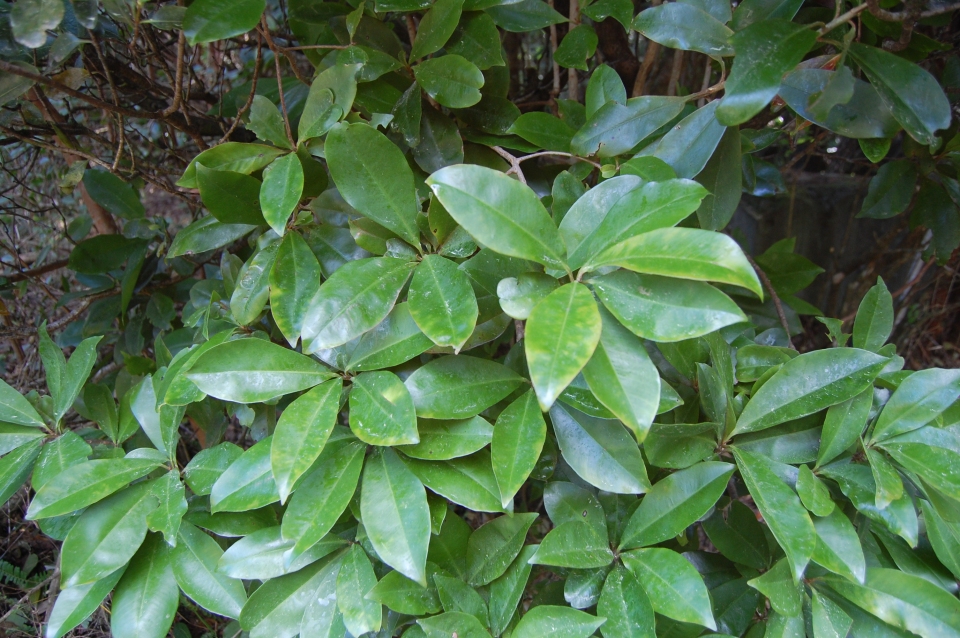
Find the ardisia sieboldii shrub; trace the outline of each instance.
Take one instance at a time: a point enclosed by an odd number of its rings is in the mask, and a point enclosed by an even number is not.
[[[20,0],[3,6],[2,101],[39,109],[36,89],[51,89],[40,59],[59,65],[95,33],[100,44],[145,29],[169,29],[193,48],[241,37],[251,76],[218,107],[242,115],[246,140],[212,144],[192,159],[176,186],[199,195],[206,212],[168,240],[166,225],[146,219],[136,189],[113,174],[127,164],[71,167],[71,181],[124,223],[77,244],[68,263],[92,304],[55,342],[40,325],[38,347],[50,393],[24,395],[0,385],[0,497],[5,501],[25,484],[33,491],[25,519],[62,544],[56,597],[45,635],[60,638],[105,604],[115,637],[166,637],[181,604],[208,616],[211,635],[260,637],[637,638],[725,635],[755,638],[960,636],[960,370],[908,371],[890,343],[894,302],[882,280],[866,295],[850,331],[826,318],[835,347],[798,354],[787,335],[817,309],[796,296],[819,271],[783,241],[753,261],[724,230],[744,192],[780,179],[776,168],[753,153],[797,137],[809,126],[859,141],[870,162],[882,162],[894,139],[907,154],[882,166],[871,184],[863,215],[883,218],[909,210],[933,235],[931,250],[944,261],[960,242],[956,175],[959,144],[945,91],[918,62],[939,43],[917,32],[909,49],[900,33],[953,15],[924,3],[808,6],[798,2],[686,0],[642,8],[623,0],[584,1],[552,59],[584,74],[585,92],[522,114],[508,99],[502,32],[543,32],[565,19],[542,0],[289,1],[207,0],[145,8],[121,1]],[[630,97],[617,71],[595,61],[595,24],[609,16],[665,47],[707,55],[706,81],[698,93]],[[293,73],[293,55],[316,66],[307,86]],[[67,359],[57,343],[77,346]]]

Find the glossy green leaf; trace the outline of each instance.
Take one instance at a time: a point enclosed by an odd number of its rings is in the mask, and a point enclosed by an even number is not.
[[[888,339],[893,329],[894,319],[892,296],[881,279],[878,279],[878,283],[869,290],[862,300],[858,310],[853,330],[853,343],[855,347],[875,352],[879,350]]]
[[[448,461],[423,461],[415,459],[405,459],[406,464],[422,483],[433,492],[453,502],[474,511],[493,512],[507,511],[501,504],[501,497],[491,465],[489,453],[482,450],[473,455]]]
[[[112,214],[125,219],[139,219],[144,217],[145,210],[133,185],[125,182],[111,172],[101,169],[87,169],[83,175],[83,184],[91,198]]]
[[[414,445],[406,445],[399,448],[406,456],[426,460],[447,460],[469,455],[490,444],[495,429],[482,417],[476,416],[468,419],[444,421],[425,419],[420,420],[417,426],[420,442]]]
[[[482,70],[495,66],[499,66],[504,64],[501,54],[501,47],[500,34],[493,20],[487,13],[470,13],[461,17],[460,23],[447,43],[445,49],[450,53],[463,56]]]
[[[44,633],[45,638],[60,638],[85,620],[94,613],[117,584],[123,573],[123,568],[96,582],[62,589],[58,594]]]
[[[522,273],[517,277],[510,277],[501,280],[497,286],[497,295],[499,303],[504,312],[512,318],[520,320],[527,319],[535,306],[543,299],[559,286],[556,279],[543,273]]]
[[[295,547],[289,558],[302,554],[322,539],[333,527],[352,499],[359,481],[364,458],[365,446],[355,441],[345,442],[333,442],[327,445],[315,463],[314,469],[307,474],[291,497],[281,523],[282,538],[295,541]]]
[[[366,216],[392,231],[414,246],[419,246],[419,231],[416,224],[416,216],[420,208],[417,200],[412,172],[401,151],[380,132],[365,124],[353,124],[335,128],[328,134],[325,146],[326,157],[331,175],[345,201]]]
[[[419,440],[414,403],[407,388],[395,374],[387,371],[364,372],[354,379],[349,398],[350,413],[349,420],[351,429],[358,438],[367,443],[374,445],[393,445],[416,444]]]
[[[310,303],[301,334],[304,352],[311,353],[321,349],[333,348],[348,342],[373,328],[386,318],[410,275],[415,263],[391,257],[380,257],[349,262],[340,268],[323,284]]]
[[[211,513],[247,511],[263,507],[279,500],[279,496],[271,465],[272,436],[268,436],[247,450],[225,470],[213,485],[210,496]]]
[[[436,592],[433,587],[424,587],[396,571],[389,571],[366,596],[370,599],[379,603],[398,613],[419,616],[438,613],[442,609]]]
[[[614,555],[610,548],[606,537],[587,522],[580,520],[571,520],[559,524],[545,536],[535,554],[530,559],[530,563],[568,568],[585,569],[605,567],[614,560]]]
[[[487,9],[487,13],[492,16],[497,25],[506,31],[519,33],[541,29],[551,25],[564,22],[565,18],[546,3],[539,0],[522,0],[514,4],[492,6]]]
[[[237,274],[236,286],[230,299],[230,311],[236,321],[241,325],[247,325],[255,322],[265,307],[269,299],[269,275],[275,262],[279,244],[273,242],[258,252],[247,262],[240,269]]]
[[[692,178],[701,172],[715,151],[726,129],[717,120],[715,113],[722,101],[715,101],[693,112],[670,129],[659,141],[644,148],[634,161],[644,157],[661,159],[676,174],[670,177]]]
[[[604,63],[596,67],[591,75],[585,94],[586,115],[589,118],[605,104],[611,101],[616,102],[622,105],[626,103],[627,97],[626,89],[621,79],[614,69]]]
[[[812,622],[813,630],[816,636],[847,636],[854,621],[834,602],[813,589],[812,612]]]
[[[184,480],[194,493],[198,495],[209,495],[213,485],[222,473],[237,459],[242,455],[243,450],[233,443],[225,442],[213,447],[202,450],[197,454],[183,470]]]
[[[270,142],[281,148],[290,148],[290,143],[286,135],[283,118],[278,108],[270,99],[263,95],[255,95],[251,104],[250,113],[250,119],[246,126],[262,140]]]
[[[715,231],[722,230],[732,218],[740,201],[742,192],[741,147],[739,131],[735,128],[728,128],[721,139],[715,151],[701,172],[696,176],[696,180],[708,190],[709,194],[704,197],[697,211],[697,215],[701,228]]]
[[[826,517],[812,517],[817,534],[817,545],[812,557],[813,561],[835,573],[860,583],[864,583],[866,566],[864,554],[856,529],[840,508],[836,508]]]
[[[112,635],[118,638],[163,638],[171,628],[179,603],[179,589],[173,574],[170,551],[158,535],[150,535],[131,561],[117,585],[112,599],[110,621]]]
[[[907,159],[901,159],[885,163],[870,180],[869,186],[858,216],[876,219],[884,219],[896,216],[906,210],[913,198],[917,181],[917,169],[913,162]]]
[[[597,614],[608,618],[600,630],[604,638],[652,638],[656,637],[653,606],[636,577],[622,565],[617,565],[606,578],[597,605]]]
[[[453,219],[482,244],[501,254],[531,260],[553,268],[564,268],[565,249],[555,225],[535,193],[527,186],[496,170],[474,165],[458,165],[442,169],[429,177],[427,183]]]
[[[428,618],[420,619],[417,622],[427,638],[443,638],[457,634],[458,638],[489,638],[489,634],[477,618],[469,614],[458,611],[451,611]]]
[[[446,576],[438,573],[433,576],[433,580],[436,586],[439,599],[446,612],[459,612],[468,614],[474,617],[483,625],[488,625],[488,612],[486,604],[477,591],[459,579]]]
[[[42,442],[36,440],[7,453],[0,461],[0,503],[4,503],[15,493],[19,490],[30,476],[31,471],[35,468],[34,463],[41,454]],[[44,447],[50,447],[51,443]]]
[[[442,356],[427,363],[407,378],[405,382],[415,405],[417,416],[436,419],[456,419],[472,417],[506,397],[524,381],[508,368],[495,362],[470,356],[459,355],[455,356]]]
[[[384,449],[366,463],[363,478],[360,506],[365,528],[376,552],[384,562],[414,581],[426,586],[425,566],[431,531],[429,510],[423,485],[392,450]]]
[[[529,389],[500,413],[494,429],[491,445],[491,460],[499,489],[503,506],[507,507],[533,470],[540,456],[546,437],[547,430],[545,421],[537,403],[535,393]]]
[[[587,638],[605,623],[606,618],[593,616],[584,612],[566,607],[550,605],[541,605],[533,608],[524,615],[514,629],[512,634],[512,638],[536,638],[547,635],[559,638]]]
[[[657,544],[680,534],[689,526],[704,516],[722,495],[735,468],[731,463],[705,462],[672,474],[653,485],[629,519],[621,536],[620,549],[629,549]]]
[[[683,100],[678,98],[657,96],[643,96],[627,100],[625,105],[614,102],[608,102],[596,111],[571,140],[571,152],[580,156],[596,155],[602,158],[623,154],[632,149],[680,113],[684,104]]]
[[[729,40],[734,33],[710,14],[692,5],[678,2],[666,4],[644,10],[635,18],[631,26],[647,38],[668,47],[677,49],[696,51],[713,56],[732,56],[735,50]]]
[[[756,392],[739,417],[733,435],[761,430],[774,425],[799,418],[851,399],[871,385],[873,380],[886,363],[885,358],[863,350],[848,348],[836,348],[805,353],[786,363]]]
[[[782,481],[775,471],[774,462],[761,455],[734,448],[734,453],[740,473],[758,508],[773,535],[784,551],[790,563],[794,579],[800,579],[816,547],[817,537],[813,524],[796,493]]]
[[[233,578],[250,580],[254,579],[264,581],[298,571],[343,547],[347,542],[329,534],[293,559],[295,541],[284,539],[279,525],[258,530],[244,537],[232,545],[225,551],[218,564],[217,571]]]
[[[418,326],[438,346],[452,346],[457,352],[462,347],[474,330],[479,312],[475,295],[467,277],[454,262],[438,255],[428,255],[423,259],[414,272],[408,294],[410,312]]]
[[[185,489],[178,471],[172,470],[154,482],[152,490],[159,503],[158,507],[149,513],[146,519],[148,527],[151,531],[162,533],[165,540],[171,546],[175,546],[179,529],[183,516],[187,512],[188,506],[185,496]]]
[[[566,461],[580,477],[592,485],[609,492],[628,494],[641,494],[651,489],[645,466],[636,443],[624,427],[617,421],[594,418],[556,404],[549,413],[560,449]]]
[[[776,95],[779,89],[782,76],[796,66],[813,45],[816,39],[816,33],[805,26],[777,18],[754,23],[733,35],[731,42],[737,53],[731,73],[726,82],[723,101],[717,109],[716,116],[721,123],[728,126],[734,126],[748,121],[763,109]]]
[[[197,184],[204,205],[214,218],[225,224],[261,225],[265,223],[259,199],[262,186],[260,180],[239,172],[213,169],[198,163],[195,170]]]
[[[587,72],[587,60],[595,54],[598,43],[598,37],[592,26],[588,24],[580,24],[572,27],[562,39],[554,54],[554,59],[559,66],[566,68],[579,69]]]
[[[460,19],[464,0],[437,0],[423,16],[420,21],[410,53],[409,60],[418,60],[438,51],[447,42],[454,31]]]
[[[240,0],[236,2],[224,3],[217,0],[198,0],[189,6],[183,20],[183,31],[191,45],[203,44],[240,35],[254,28],[258,23],[265,8],[265,0]]]
[[[67,514],[93,504],[121,489],[132,481],[145,476],[160,465],[160,461],[152,459],[119,458],[88,461],[71,466],[59,474],[56,481],[47,482],[36,494],[31,502],[26,514],[27,520],[34,520]]]
[[[304,187],[304,171],[300,160],[294,152],[273,161],[263,172],[263,183],[259,192],[260,205],[264,218],[274,231],[283,236],[287,222],[299,203]]]
[[[805,508],[817,517],[826,517],[835,510],[835,504],[831,499],[829,490],[823,482],[805,465],[800,465],[796,487],[797,492]]]
[[[680,280],[652,275],[643,275],[620,270],[610,274],[594,278],[590,281],[599,298],[610,312],[630,331],[643,338],[660,342],[673,342],[705,335],[732,324],[746,321],[746,317],[733,301],[723,293],[706,283]]]
[[[420,329],[413,318],[408,303],[404,302],[395,305],[384,320],[371,330],[365,333],[354,348],[346,365],[346,370],[373,370],[390,367],[404,363],[427,350],[433,343]]]
[[[525,113],[515,120],[507,131],[545,149],[561,152],[568,152],[571,140],[576,131],[560,119],[547,113],[534,111],[529,113]]]
[[[184,524],[180,528],[178,546],[173,550],[172,565],[176,581],[185,594],[202,607],[214,613],[232,618],[238,618],[247,598],[242,582],[217,573],[217,564],[223,553],[216,541],[192,525]]]
[[[197,165],[220,171],[231,171],[249,175],[265,167],[277,157],[285,153],[284,149],[274,147],[266,145],[235,142],[227,142],[213,147],[204,151],[195,157],[186,168],[183,175],[176,185],[185,188],[198,188],[197,175]],[[207,0],[206,4],[217,2],[217,0]]]
[[[299,480],[313,465],[322,452],[335,424],[340,405],[342,383],[338,378],[319,385],[296,399],[283,412],[278,420],[271,444],[270,461],[281,502],[285,502]]]
[[[486,585],[503,575],[507,569],[521,551],[527,532],[538,516],[535,512],[498,517],[480,527],[471,534],[467,547],[467,580],[474,587]]]
[[[905,59],[880,48],[853,42],[848,53],[864,72],[897,119],[912,137],[922,144],[932,144],[937,130],[948,128],[951,119],[949,103],[941,87],[930,73]]]
[[[867,447],[866,454],[877,487],[876,494],[876,504],[879,509],[884,509],[894,501],[903,498],[904,488],[902,480],[898,472],[886,458],[876,450]]]
[[[882,441],[879,445],[900,465],[913,472],[919,473],[934,488],[955,499],[960,498],[960,477],[957,470],[957,463],[960,459],[960,437],[951,430],[928,426]],[[899,500],[903,493],[902,482],[897,472],[885,459],[875,463],[875,456],[870,456],[871,468],[880,467],[880,481],[877,476],[878,471],[874,470],[878,496],[877,501],[878,508],[883,502]]]
[[[423,61],[413,69],[417,82],[428,95],[444,106],[451,108],[466,108],[477,104],[481,98],[480,88],[484,86],[484,76],[478,67],[465,58],[455,54],[449,54]]]
[[[525,352],[530,375],[541,409],[547,412],[554,403],[556,399],[590,359],[600,339],[601,319],[596,302],[588,288],[582,284],[570,283],[552,292],[533,309],[526,323]]]
[[[343,615],[343,622],[350,634],[359,636],[370,631],[378,631],[382,621],[382,610],[380,604],[364,598],[377,582],[370,560],[360,546],[355,544],[350,547],[343,559],[337,579],[336,588],[336,599],[337,605]]]
[[[334,64],[319,74],[311,84],[298,125],[298,137],[301,142],[321,136],[328,131],[351,110],[357,93],[357,75],[361,68],[361,64]]]
[[[254,230],[257,226],[246,224],[226,224],[219,222],[214,216],[208,216],[194,222],[179,232],[171,243],[167,253],[168,258],[201,253],[228,245],[248,234]]]
[[[707,591],[702,578],[693,566],[683,557],[672,550],[655,548],[632,550],[621,555],[624,566],[636,576],[656,612],[674,620],[702,625],[710,629],[716,628]]]
[[[918,429],[937,417],[960,397],[960,370],[928,369],[913,373],[902,382],[887,402],[873,429],[871,440],[877,442]]]
[[[0,419],[6,422],[26,426],[40,428],[44,427],[44,421],[31,404],[17,391],[4,381],[0,380]]]
[[[489,586],[490,597],[488,603],[489,611],[490,629],[494,635],[502,634],[517,608],[527,584],[532,568],[529,559],[534,555],[537,545],[525,545],[517,557],[502,576],[493,581]]]
[[[278,248],[274,262],[269,274],[269,289],[271,313],[278,327],[291,346],[295,346],[298,341],[308,307],[319,288],[321,271],[319,262],[307,243],[299,233],[293,232],[286,235]]]
[[[721,553],[732,560],[757,569],[765,569],[769,566],[770,553],[764,530],[757,520],[755,512],[741,502],[735,500],[729,508],[726,520],[719,510],[703,522],[703,528],[710,540]]]
[[[794,581],[789,561],[782,559],[762,575],[748,581],[748,585],[757,590],[769,599],[771,607],[780,615],[794,617],[800,615],[802,608],[802,594],[801,587]]]
[[[834,459],[858,441],[866,425],[868,416],[873,402],[873,387],[868,387],[859,394],[850,399],[832,406],[826,412],[818,455],[818,465],[823,465]]]
[[[188,378],[206,394],[224,400],[245,403],[259,402],[312,387],[330,379],[333,375],[317,361],[261,339],[249,338],[227,342],[212,349],[200,357],[187,374]]]

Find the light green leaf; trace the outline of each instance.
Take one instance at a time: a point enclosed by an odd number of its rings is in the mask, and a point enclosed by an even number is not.
[[[365,598],[377,583],[376,577],[369,559],[359,544],[353,544],[344,556],[337,578],[336,589],[336,603],[343,616],[344,625],[351,635],[359,636],[370,631],[379,631],[382,620],[382,610],[380,604]]]
[[[547,427],[533,391],[529,390],[501,412],[494,427],[491,448],[491,459],[501,497],[502,505],[506,508],[534,469],[540,456],[546,437]]]
[[[256,226],[247,224],[226,224],[219,222],[214,216],[208,216],[194,222],[179,232],[171,243],[167,253],[168,260],[180,256],[197,254],[217,249],[230,244],[255,230]]]
[[[467,547],[467,580],[470,585],[477,587],[489,584],[503,574],[521,551],[527,532],[538,516],[535,512],[498,517],[484,524],[471,534]]]
[[[590,359],[600,339],[601,319],[596,302],[588,288],[582,284],[569,283],[552,292],[535,307],[527,320],[524,347],[530,375],[541,409],[546,412]]]
[[[605,537],[593,526],[582,520],[570,520],[559,524],[545,536],[535,554],[529,559],[532,564],[536,564],[568,568],[585,569],[606,567],[614,561],[615,557]]]
[[[133,558],[116,587],[111,602],[110,622],[112,635],[118,638],[163,638],[169,632],[179,605],[179,590],[172,568],[170,551],[158,535],[150,535]]]
[[[491,512],[503,512],[509,509],[501,506],[501,498],[491,466],[489,453],[482,450],[474,455],[446,461],[423,461],[415,459],[404,459],[405,463],[423,484],[433,492],[453,502],[474,511]]]
[[[30,49],[36,49],[44,45],[47,40],[47,31],[56,29],[60,25],[65,13],[64,5],[61,0],[27,0],[14,4],[9,10],[9,23],[12,34],[16,42]]]
[[[172,470],[153,482],[153,494],[159,502],[159,506],[147,515],[146,521],[149,529],[155,532],[161,532],[167,543],[171,546],[175,546],[181,521],[188,508],[185,496],[185,489],[178,470]]]
[[[468,419],[444,421],[425,419],[420,420],[417,426],[420,442],[414,445],[405,445],[397,448],[408,456],[424,460],[447,460],[472,454],[490,443],[495,429],[482,417],[476,416]]]
[[[511,634],[512,638],[540,638],[544,636],[550,636],[556,638],[588,638],[605,622],[606,618],[592,616],[584,612],[566,607],[550,605],[539,605],[529,610],[520,620]]]
[[[285,409],[278,420],[272,440],[270,458],[272,473],[277,486],[281,502],[285,502],[302,476],[309,471],[322,452],[336,422],[342,390],[342,380],[334,379],[314,388],[296,399]]]
[[[278,156],[285,154],[284,149],[266,145],[235,142],[227,142],[215,146],[200,153],[189,163],[183,175],[176,185],[185,188],[198,188],[196,169],[198,164],[210,169],[222,171],[231,171],[249,175],[265,167]],[[219,0],[207,0],[204,4],[210,4]]]
[[[622,565],[617,565],[606,578],[597,605],[597,613],[606,617],[607,621],[600,630],[604,638],[655,638],[655,620],[653,606],[636,577]]]
[[[685,102],[680,98],[657,96],[643,96],[627,100],[625,105],[615,102],[608,102],[596,111],[580,129],[571,141],[571,152],[580,156],[596,155],[601,158],[612,157],[628,152],[661,127],[669,122],[682,111]]]
[[[271,243],[258,252],[242,266],[237,274],[236,285],[230,299],[230,312],[239,325],[247,325],[253,323],[259,316],[265,307],[270,295],[269,286],[269,278],[279,247],[279,243]]]
[[[237,579],[266,581],[290,573],[296,572],[343,547],[347,542],[334,535],[327,535],[293,559],[295,541],[283,538],[280,526],[272,526],[255,531],[236,542],[225,551],[218,564],[217,571]]]
[[[670,475],[655,484],[641,501],[639,506],[629,518],[620,540],[620,549],[626,549],[655,545],[678,535],[708,512],[722,495],[735,469],[732,464],[713,462],[703,462]]]
[[[587,60],[595,54],[598,43],[598,37],[593,27],[588,24],[579,24],[571,28],[564,37],[554,53],[554,59],[560,67],[578,69],[588,71]]]
[[[321,276],[320,264],[307,243],[299,233],[293,232],[287,234],[279,245],[274,262],[269,274],[269,294],[271,311],[275,322],[291,347],[295,347],[301,332],[309,304],[319,289]]]
[[[817,545],[812,557],[813,561],[833,572],[860,583],[864,582],[866,571],[865,557],[857,531],[844,513],[836,507],[827,517],[812,517],[817,534]]]
[[[463,355],[451,356],[442,356],[427,363],[407,378],[405,384],[413,399],[417,415],[421,417],[439,419],[456,419],[472,417],[504,398],[523,383],[523,379],[507,367],[489,360]]]
[[[183,470],[184,479],[195,495],[209,495],[213,485],[222,473],[237,459],[242,455],[243,451],[239,446],[229,442],[225,442],[216,446],[202,450],[197,454]]]
[[[501,307],[505,313],[513,319],[522,320],[527,319],[535,306],[559,286],[556,279],[544,273],[529,272],[531,273],[523,273],[516,277],[503,278],[497,285],[497,296]]]
[[[585,94],[586,115],[589,118],[605,104],[612,101],[624,105],[627,100],[627,92],[622,80],[613,68],[602,63],[596,67],[592,73]]]
[[[402,364],[426,351],[433,343],[418,327],[411,314],[409,304],[405,302],[395,305],[386,318],[371,330],[365,333],[351,353],[346,369],[351,371],[374,370],[391,367]]]
[[[279,496],[271,467],[271,456],[272,436],[268,436],[247,450],[225,470],[213,485],[210,496],[210,513],[225,512],[241,512],[263,507],[279,500]]]
[[[839,456],[859,439],[864,430],[873,401],[873,387],[868,387],[859,394],[843,402],[832,406],[827,410],[821,435],[817,465],[822,466]]]
[[[479,311],[475,294],[465,273],[452,261],[438,255],[427,255],[415,269],[408,293],[408,298],[410,313],[420,329],[438,346],[452,346],[457,353],[474,331]]]
[[[41,447],[47,448],[56,444],[59,440],[43,446],[43,441],[35,440],[8,453],[0,459],[0,504],[5,504],[10,497],[19,490],[30,476],[31,470],[34,470],[37,459],[41,454]],[[38,489],[35,484],[33,489]]]
[[[888,359],[866,351],[852,348],[834,348],[805,353],[786,363],[756,392],[741,414],[732,435],[757,431],[814,413],[852,398],[867,388],[886,363]]]
[[[172,564],[176,581],[185,594],[201,607],[213,613],[233,618],[238,618],[247,599],[245,590],[242,582],[217,572],[217,565],[223,553],[216,541],[193,525],[186,523],[180,527],[178,546],[173,550]]]
[[[259,192],[260,206],[265,220],[277,234],[283,237],[287,222],[299,203],[304,188],[304,173],[302,165],[296,153],[291,153],[273,161],[263,172],[263,183]]]
[[[825,517],[832,513],[836,507],[830,496],[829,488],[805,465],[800,465],[796,488],[799,496],[805,508],[816,516]]]
[[[701,229],[717,231],[722,230],[732,218],[739,204],[742,192],[741,140],[739,130],[735,127],[731,127],[726,130],[715,151],[695,179],[710,192],[703,199],[697,211],[697,215]]]
[[[791,566],[794,579],[799,580],[815,550],[817,539],[816,532],[809,515],[803,507],[796,493],[784,483],[775,471],[774,462],[761,455],[734,448],[734,454],[742,477],[769,529],[786,554]]]
[[[871,441],[878,442],[920,428],[937,417],[960,397],[960,371],[938,369],[934,368],[915,372],[904,380],[886,403],[873,429]]]
[[[377,602],[400,614],[419,616],[439,613],[442,608],[434,587],[424,587],[396,571],[389,571],[366,596],[370,599]]]
[[[60,638],[93,614],[117,584],[125,569],[119,570],[96,582],[72,587],[66,587],[59,592],[44,633],[45,638]]]
[[[414,402],[407,388],[395,374],[387,371],[363,372],[353,379],[353,383],[349,398],[349,422],[352,431],[359,439],[372,445],[385,446],[415,444],[419,442]]]
[[[490,634],[485,629],[482,624],[475,616],[459,611],[451,611],[431,617],[417,620],[419,626],[427,638],[446,638],[455,634],[460,638],[489,638]],[[404,635],[411,632],[407,631]]]
[[[869,290],[862,300],[857,313],[853,331],[853,343],[854,347],[876,352],[887,341],[893,329],[894,318],[892,297],[882,280],[878,277],[878,283]]]
[[[223,400],[244,403],[260,402],[315,386],[333,377],[322,364],[308,357],[261,339],[247,338],[223,343],[202,355],[187,374],[188,378],[206,394]]]
[[[565,248],[555,225],[534,191],[524,184],[498,171],[476,165],[457,165],[442,169],[429,177],[426,182],[454,220],[483,245],[501,254],[535,261],[552,268],[564,268]]]
[[[799,616],[802,609],[803,593],[800,585],[794,581],[789,561],[782,559],[762,575],[749,580],[747,584],[761,593],[769,599],[772,608],[779,614],[792,617]]]
[[[527,545],[522,548],[520,553],[504,574],[489,585],[490,598],[488,604],[489,610],[490,628],[494,635],[502,634],[515,612],[525,590],[532,568],[529,559],[534,555],[537,545]]]
[[[286,135],[283,117],[274,102],[263,95],[255,95],[251,104],[250,113],[250,119],[246,127],[255,133],[259,139],[270,142],[281,148],[290,149],[290,143]]]
[[[678,553],[668,549],[655,548],[632,550],[621,555],[624,566],[636,576],[650,600],[655,611],[660,614],[678,621],[697,624],[715,630],[716,626],[711,609],[710,599],[702,578],[690,562]]]
[[[42,418],[28,401],[17,391],[4,381],[0,380],[0,421],[31,427],[44,428],[44,423]]]
[[[361,68],[361,64],[335,64],[322,72],[316,77],[311,85],[298,126],[298,139],[302,143],[312,138],[320,137],[330,129],[351,110],[356,96],[357,88],[357,75]]]

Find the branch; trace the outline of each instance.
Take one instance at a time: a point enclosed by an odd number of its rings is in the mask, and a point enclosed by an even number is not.
[[[781,325],[788,339],[789,348],[796,350],[791,338],[789,326],[781,301],[767,275],[752,257],[744,251],[745,255],[753,267],[764,286],[768,291],[772,299]]]
[[[7,279],[11,283],[38,276],[65,267],[68,262],[67,258],[60,260],[27,270],[10,273],[0,273],[0,277]]]

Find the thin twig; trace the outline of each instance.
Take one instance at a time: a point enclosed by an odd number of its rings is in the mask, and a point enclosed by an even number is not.
[[[174,84],[174,99],[170,106],[162,112],[163,117],[171,115],[180,109],[182,97],[182,86],[184,63],[186,43],[184,32],[182,29],[179,33],[177,59]]]
[[[265,15],[262,19],[262,29],[263,35],[269,47],[274,54],[275,69],[280,101],[284,124],[287,136],[292,148],[296,148],[296,142],[291,129],[282,80],[279,56],[277,50],[277,46],[270,35]]]
[[[776,310],[777,315],[788,340],[789,347],[796,350],[791,338],[790,333],[789,324],[783,308],[782,303],[766,273],[763,270],[751,256],[745,252],[744,253],[756,272],[761,281],[770,294]]]
[[[550,47],[550,51],[552,66],[552,88],[550,93],[551,99],[551,105],[554,115],[559,115],[559,107],[557,102],[561,89],[560,68],[558,63],[555,58],[555,54],[558,47],[558,33],[556,24],[551,24],[549,28]],[[548,4],[551,9],[554,8],[554,0],[548,0]]]
[[[262,35],[258,32],[258,41],[256,58],[250,93],[243,107],[238,111],[237,116],[232,124],[218,143],[221,144],[227,141],[238,126],[244,114],[251,108],[253,100],[255,99],[262,58],[262,49],[263,39]]]
[[[55,570],[52,574],[29,590],[17,601],[13,604],[9,610],[0,617],[0,623],[4,622],[18,609],[20,605],[26,602],[32,595],[50,582],[54,577],[59,575],[59,571]]]
[[[818,31],[818,36],[822,36],[845,23],[849,22],[869,7],[868,5],[862,4],[835,18],[835,19],[828,23]]]

